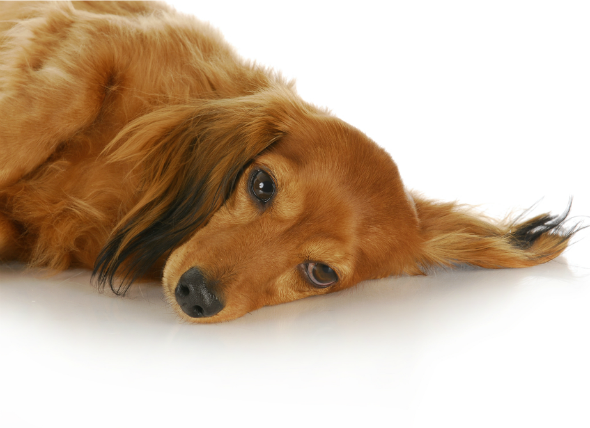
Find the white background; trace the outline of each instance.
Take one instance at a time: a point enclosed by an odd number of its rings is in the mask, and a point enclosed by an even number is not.
[[[89,285],[89,272],[71,271],[49,278],[16,265],[0,265],[0,425],[5,427],[46,426],[255,426],[578,427],[590,427],[590,235],[586,229],[574,239],[575,244],[556,260],[536,268],[492,271],[478,270],[441,271],[430,277],[407,277],[367,282],[345,292],[263,309],[226,324],[201,326],[179,323],[156,285],[140,285],[125,299],[99,293]],[[407,186],[433,198],[476,204],[496,217],[541,201],[534,214],[547,210],[561,212],[573,195],[572,215],[590,215],[588,152],[590,135],[590,10],[587,1],[516,1],[298,2],[292,5],[248,0],[244,3],[220,1],[177,5],[220,28],[239,53],[297,79],[297,88],[305,100],[331,108],[334,114],[356,126],[389,151],[397,163]]]

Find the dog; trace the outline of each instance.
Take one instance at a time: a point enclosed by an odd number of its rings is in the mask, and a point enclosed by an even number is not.
[[[579,226],[564,227],[569,210],[560,216],[545,214],[523,221],[492,221],[454,203],[435,202],[405,189],[395,163],[386,152],[358,130],[322,109],[303,101],[281,75],[241,59],[216,30],[190,16],[179,14],[162,2],[59,2],[55,3],[0,3],[0,258],[60,270],[75,266],[92,269],[98,285],[123,296],[133,282],[145,279],[161,279],[166,299],[183,320],[204,323],[232,320],[258,308],[346,289],[364,280],[399,275],[423,275],[436,266],[472,265],[487,268],[520,268],[544,263],[560,255]]]

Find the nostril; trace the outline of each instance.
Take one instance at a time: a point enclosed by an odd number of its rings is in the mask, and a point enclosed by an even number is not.
[[[178,292],[181,296],[185,297],[189,295],[190,293],[190,289],[185,285],[179,285],[178,288]]]
[[[198,305],[194,305],[192,313],[193,312],[192,316],[196,318],[205,316],[204,315],[204,311],[202,307]]]

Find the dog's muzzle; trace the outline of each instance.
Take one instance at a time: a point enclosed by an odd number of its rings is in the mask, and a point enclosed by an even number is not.
[[[175,298],[184,313],[191,317],[196,318],[210,317],[216,314],[222,310],[224,305],[212,289],[212,284],[208,284],[208,282],[202,273],[198,268],[194,267],[185,272],[179,280],[175,292]]]

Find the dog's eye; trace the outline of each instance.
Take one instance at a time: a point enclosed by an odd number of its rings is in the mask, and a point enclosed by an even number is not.
[[[304,265],[305,271],[313,285],[318,288],[325,288],[337,282],[338,281],[338,277],[335,271],[327,265],[319,263],[308,263]]]
[[[259,170],[254,172],[253,177],[251,183],[251,191],[254,196],[259,200],[264,203],[268,202],[273,196],[275,192],[275,185],[273,181],[269,175],[265,171]]]

